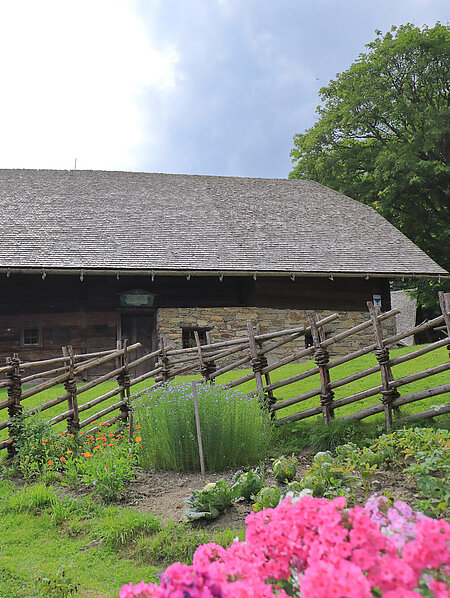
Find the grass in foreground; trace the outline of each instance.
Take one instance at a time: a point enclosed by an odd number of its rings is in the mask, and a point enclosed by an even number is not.
[[[55,490],[40,483],[17,490],[6,480],[0,480],[1,539],[0,544],[0,597],[17,598],[72,595],[96,598],[116,598],[123,584],[143,580],[156,581],[158,572],[174,561],[190,563],[197,545],[211,541],[228,546],[240,531],[226,530],[219,532],[210,532],[188,528],[180,524],[163,524],[152,515],[114,506],[105,508],[89,500],[72,500],[59,497]],[[58,594],[55,584],[60,584]]]

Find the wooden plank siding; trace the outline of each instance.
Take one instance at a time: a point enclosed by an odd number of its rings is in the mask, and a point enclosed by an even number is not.
[[[153,315],[159,308],[182,307],[240,307],[244,306],[283,309],[325,309],[339,311],[365,311],[366,302],[376,294],[382,294],[383,310],[390,309],[389,283],[386,279],[338,278],[332,281],[327,278],[299,277],[293,281],[286,277],[224,277],[221,282],[218,277],[200,276],[188,279],[184,276],[147,277],[139,276],[105,276],[85,275],[82,281],[79,274],[58,275],[20,274],[15,273],[1,278],[0,309],[0,364],[13,353],[19,353],[22,360],[46,359],[61,354],[61,346],[71,344],[77,353],[94,352],[115,346],[125,316],[142,314]],[[120,307],[120,294],[134,289],[141,289],[156,295],[153,308]],[[23,346],[21,332],[24,328],[39,328],[41,341],[39,346]],[[156,332],[148,331],[152,339],[145,348],[148,353],[157,342]]]

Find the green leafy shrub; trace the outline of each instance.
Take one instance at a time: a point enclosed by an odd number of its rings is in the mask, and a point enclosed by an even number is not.
[[[185,499],[187,506],[184,516],[185,521],[192,521],[203,518],[208,519],[215,519],[233,503],[233,496],[231,491],[224,480],[219,480],[218,482],[206,484],[202,490],[194,490],[189,497]]]
[[[265,456],[270,440],[271,429],[269,417],[261,408],[257,398],[250,398],[239,391],[201,384],[197,388],[200,424],[206,471],[211,472],[251,465],[260,462]],[[145,469],[185,471],[198,471],[200,467],[194,410],[192,385],[187,383],[180,384],[168,384],[148,394],[140,396],[134,403],[135,418],[141,426],[142,448],[139,457],[139,463]]]
[[[128,450],[126,444],[103,448],[103,450],[94,452],[91,457],[87,458],[82,456],[75,460],[75,465],[82,481],[85,485],[93,487],[98,495],[106,502],[114,502],[120,499],[125,489],[127,482],[131,481],[135,476],[135,471],[133,465],[133,458],[128,455]]]
[[[448,512],[450,500],[450,464],[448,456],[450,449],[450,432],[444,429],[422,428],[417,427],[399,430],[382,436],[372,445],[371,450],[382,455],[383,459],[390,462],[395,466],[400,467],[410,476],[417,486],[418,491],[422,498],[417,501],[417,507],[427,514],[440,517]]]
[[[277,482],[281,483],[285,482],[289,482],[293,480],[296,474],[297,460],[294,456],[290,457],[285,457],[283,456],[278,459],[274,461],[272,468],[274,476]]]
[[[77,435],[66,433],[55,434],[51,425],[42,418],[41,414],[38,410],[35,414],[19,413],[12,420],[10,426],[16,452],[15,461],[19,471],[26,479],[30,480],[38,477],[50,468],[54,471],[63,469],[67,453],[76,454],[81,444]]]

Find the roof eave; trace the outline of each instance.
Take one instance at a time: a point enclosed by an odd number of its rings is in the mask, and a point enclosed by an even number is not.
[[[222,279],[226,277],[252,277],[256,279],[261,277],[288,277],[292,279],[308,277],[328,278],[332,280],[336,278],[380,278],[392,280],[394,279],[415,278],[437,279],[441,280],[450,279],[450,275],[444,271],[432,273],[420,272],[366,272],[356,271],[352,272],[332,271],[327,272],[321,271],[273,271],[257,270],[253,271],[247,270],[220,270],[169,269],[114,269],[86,268],[8,267],[0,267],[0,274],[4,274],[8,277],[13,274],[39,274],[44,278],[48,275],[79,275],[83,280],[84,276],[100,275],[115,276],[119,278],[123,276],[144,276],[154,278],[158,276],[203,277],[207,276]]]

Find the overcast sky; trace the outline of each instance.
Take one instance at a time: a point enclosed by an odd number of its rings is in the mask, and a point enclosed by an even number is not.
[[[0,168],[72,168],[93,169],[286,178],[291,168],[290,153],[293,135],[314,124],[319,88],[351,65],[378,29],[385,32],[394,24],[434,25],[437,20],[448,23],[450,12],[447,0],[60,0],[0,0],[0,51],[2,55],[0,109]]]

